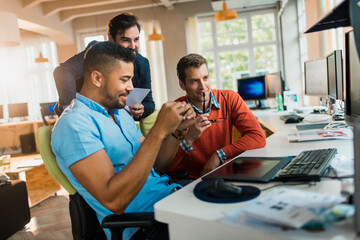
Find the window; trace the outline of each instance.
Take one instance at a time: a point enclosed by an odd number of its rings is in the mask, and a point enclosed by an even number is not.
[[[97,30],[86,32],[80,32],[78,36],[78,52],[83,51],[90,42],[95,40],[98,41],[103,41],[107,40],[107,36],[106,29],[102,29],[104,30]]]
[[[82,33],[79,34],[80,42],[80,47],[78,50],[79,52],[84,50],[88,44],[92,41],[96,40],[97,41],[103,41],[108,40],[107,37],[107,33],[105,29],[104,30],[98,31],[94,31],[90,32]],[[145,57],[146,57],[146,39],[145,34],[143,30],[141,30],[140,33],[140,44],[139,53]]]
[[[53,76],[53,71],[58,64],[57,50],[55,42],[51,41],[48,37],[35,37],[37,38],[22,39],[20,46],[8,48],[0,48],[0,70],[2,74],[2,78],[0,80],[0,102],[4,105],[15,103],[20,103],[27,102],[28,104],[29,119],[32,120],[41,118],[40,107],[39,103],[46,102],[52,102],[57,101],[58,97]],[[48,58],[48,62],[40,63],[35,63],[35,58],[38,58],[40,51],[44,57]],[[5,120],[8,120],[7,106],[4,109]]]
[[[90,36],[84,37],[84,46],[87,46],[90,42],[94,40],[99,41],[104,41],[105,39],[106,38],[102,35],[97,35],[93,36]]]
[[[277,33],[277,22],[275,9],[252,12],[242,12],[237,19],[227,21],[215,22],[212,17],[198,17],[197,27],[199,51],[208,61],[209,72],[211,79],[211,85],[213,88],[237,90],[236,79],[249,76],[262,75],[260,74],[275,72],[279,70],[279,55]]]

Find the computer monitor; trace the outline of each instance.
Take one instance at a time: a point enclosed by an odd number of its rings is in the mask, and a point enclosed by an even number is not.
[[[357,53],[353,30],[345,34],[345,114],[345,118],[349,124],[356,123],[360,118],[360,61]]]
[[[332,98],[340,100],[344,100],[343,81],[343,72],[342,51],[340,50],[335,50],[327,56],[327,67],[328,89],[328,96]]]
[[[49,116],[50,118],[56,115],[55,108],[56,102],[49,102],[47,103],[40,103],[40,107],[42,116],[45,117],[45,116]]]
[[[262,76],[258,76],[246,78],[242,78],[237,80],[238,90],[239,95],[246,101],[249,100],[254,100],[256,104],[256,109],[260,108],[259,109],[263,108],[260,100],[265,99],[266,99],[266,84],[265,75],[260,75]]]
[[[24,117],[25,119],[28,115],[28,107],[27,103],[17,103],[15,104],[9,104],[8,106],[9,118]]]
[[[4,118],[3,109],[3,105],[0,105],[0,119],[3,119]]]
[[[348,124],[353,126],[354,136],[353,142],[354,154],[354,193],[355,217],[354,215],[355,230],[356,234],[360,234],[360,183],[359,185],[360,177],[360,151],[359,147],[360,141],[360,94],[359,96],[360,88],[360,62],[357,50],[357,48],[360,48],[360,40],[357,45],[355,40],[353,31],[348,31],[350,32],[345,33],[345,119]]]
[[[266,98],[276,98],[276,96],[278,92],[282,92],[282,84],[281,73],[279,72],[275,72],[277,73],[272,73],[265,75],[266,81]]]
[[[326,96],[328,95],[327,78],[327,65],[326,58],[320,58],[322,59],[313,60],[304,62],[305,84],[305,94],[311,96]]]

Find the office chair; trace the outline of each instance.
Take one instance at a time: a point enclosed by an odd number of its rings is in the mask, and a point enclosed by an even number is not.
[[[38,129],[37,136],[37,142],[40,153],[46,168],[51,176],[69,193],[70,200],[69,203],[69,209],[71,220],[73,237],[75,240],[82,239],[86,240],[89,239],[106,239],[106,237],[102,227],[110,229],[113,240],[118,239],[122,239],[122,234],[124,229],[130,227],[151,227],[155,222],[154,217],[154,213],[145,212],[141,213],[126,213],[119,215],[112,214],[104,218],[101,226],[97,219],[95,211],[89,206],[83,198],[72,185],[60,169],[56,161],[56,158],[51,149],[51,134],[53,126],[45,126]]]
[[[139,127],[141,132],[145,138],[148,134],[150,130],[153,126],[155,122],[159,111],[154,111],[154,112],[145,118],[141,119],[139,123]]]

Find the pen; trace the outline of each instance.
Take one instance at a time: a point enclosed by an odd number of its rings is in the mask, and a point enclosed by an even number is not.
[[[205,108],[205,92],[203,92],[203,112],[204,114],[206,109]]]

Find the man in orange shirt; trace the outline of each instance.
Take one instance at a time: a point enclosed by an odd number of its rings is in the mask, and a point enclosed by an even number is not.
[[[197,178],[216,168],[221,164],[247,150],[264,147],[266,143],[266,139],[263,130],[252,113],[238,93],[231,90],[219,90],[211,89],[207,63],[206,59],[197,54],[190,54],[180,59],[177,65],[177,73],[179,80],[180,87],[186,92],[186,96],[179,97],[176,101],[186,101],[191,104],[198,115],[194,121],[194,124],[183,134],[173,137],[181,139],[180,146],[172,162],[168,167],[167,171],[185,171],[189,172],[189,177],[193,178]],[[232,131],[234,125],[241,133],[242,137],[236,141],[232,143]]]

